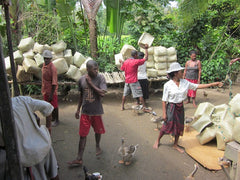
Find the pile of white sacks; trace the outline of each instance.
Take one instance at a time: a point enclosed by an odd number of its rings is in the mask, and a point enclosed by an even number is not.
[[[148,49],[148,59],[146,65],[147,63],[147,76],[150,78],[156,78],[160,77],[165,76],[167,75],[166,71],[167,71],[171,63],[177,61],[177,52],[175,48],[173,47],[168,48],[161,46],[153,46]],[[119,59],[125,60],[131,57],[131,52],[132,50],[136,50],[133,46],[125,44],[122,48],[119,54],[115,55],[115,62],[117,66],[120,66]],[[140,51],[145,53],[145,49],[141,48],[140,47]]]
[[[239,129],[240,125],[240,94],[236,94],[231,101],[227,104],[223,104],[221,105],[215,106],[210,103],[206,102],[199,104],[199,105],[194,115],[194,120],[191,126],[197,131],[200,133],[197,136],[197,140],[198,138],[200,144],[205,144],[213,140],[214,139],[216,139],[217,143],[217,149],[221,150],[225,150],[226,144],[227,143],[231,141],[236,141],[240,144],[240,133]]]
[[[58,76],[62,74],[66,76],[66,77],[75,81],[78,81],[81,76],[86,73],[86,62],[92,58],[84,57],[81,53],[77,52],[73,55],[71,49],[66,49],[67,45],[64,41],[60,41],[55,44],[49,45],[42,45],[35,41],[30,37],[21,40],[18,46],[18,50],[14,52],[14,61],[17,68],[17,78],[18,82],[32,81],[34,76],[39,79],[41,79],[41,68],[44,62],[42,54],[44,50],[51,50],[53,57],[52,61],[57,69]],[[8,74],[11,74],[10,58],[6,56],[5,61],[6,70]]]

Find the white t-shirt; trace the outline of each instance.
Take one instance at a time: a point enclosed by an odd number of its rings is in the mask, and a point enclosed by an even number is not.
[[[141,79],[139,80],[143,79],[147,79],[146,66],[146,60],[145,63],[142,65],[138,66],[138,79]]]
[[[173,80],[170,80],[164,84],[164,86],[162,100],[163,101],[174,103],[180,103],[187,98],[187,94],[189,89],[196,90],[198,86],[198,84],[195,84],[188,81],[184,79],[180,79],[179,87],[175,84]]]

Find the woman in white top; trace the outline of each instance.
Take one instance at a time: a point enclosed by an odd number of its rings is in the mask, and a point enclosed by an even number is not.
[[[187,97],[188,90],[191,89],[195,90],[197,89],[206,88],[214,86],[222,86],[222,82],[216,82],[208,84],[195,84],[183,79],[183,72],[184,68],[180,66],[180,64],[176,62],[175,62],[170,65],[170,66],[169,70],[167,72],[170,78],[170,80],[164,84],[163,94],[162,98],[162,102],[163,114],[162,118],[164,119],[164,123],[160,131],[157,141],[154,143],[153,148],[157,149],[159,147],[162,136],[166,134],[171,134],[176,137],[175,138],[173,148],[177,150],[182,153],[185,151],[179,147],[178,144],[179,136],[182,136],[184,131],[184,109],[183,102]]]

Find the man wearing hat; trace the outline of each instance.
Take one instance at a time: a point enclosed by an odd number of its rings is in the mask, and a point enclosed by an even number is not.
[[[51,103],[54,108],[53,112],[52,113],[52,120],[54,121],[52,125],[53,127],[58,125],[59,124],[58,107],[58,100],[57,91],[58,87],[57,70],[53,63],[51,62],[52,56],[52,55],[51,51],[47,50],[44,50],[43,53],[44,63],[42,69],[42,92],[44,100]],[[46,125],[51,127],[51,122],[49,122],[48,119]]]

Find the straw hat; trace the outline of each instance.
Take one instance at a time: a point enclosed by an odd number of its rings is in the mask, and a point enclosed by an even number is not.
[[[44,50],[42,55],[45,59],[46,58],[52,59],[52,55],[51,51],[47,50]]]
[[[168,73],[174,72],[185,69],[186,68],[181,67],[181,65],[177,62],[173,62],[175,63],[171,63],[169,68],[167,72]]]

